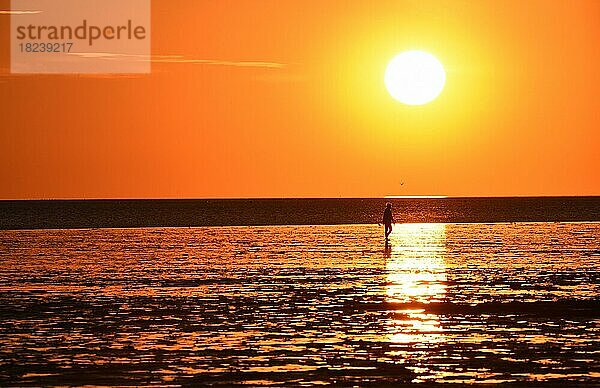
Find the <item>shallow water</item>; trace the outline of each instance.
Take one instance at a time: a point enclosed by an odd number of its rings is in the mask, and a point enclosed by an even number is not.
[[[494,382],[575,380],[594,384],[600,382],[600,223],[523,223],[515,224],[397,224],[388,247],[383,246],[380,227],[372,225],[12,231],[0,231],[0,384],[99,384],[103,385],[232,383],[267,384],[374,383],[412,381]]]

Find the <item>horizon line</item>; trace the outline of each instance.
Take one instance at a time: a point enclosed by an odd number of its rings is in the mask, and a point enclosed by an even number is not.
[[[487,195],[458,196],[450,195],[406,195],[374,196],[356,197],[352,196],[346,197],[339,196],[335,197],[328,196],[320,197],[312,196],[304,197],[88,197],[66,197],[44,198],[0,198],[0,202],[27,201],[149,201],[170,200],[174,201],[181,200],[291,200],[348,199],[451,199],[464,199],[507,198],[599,198],[600,194],[583,194],[579,195],[497,195],[499,196]]]
[[[445,198],[449,198],[448,196],[442,195],[388,195],[390,196],[385,196],[384,199],[428,199]]]

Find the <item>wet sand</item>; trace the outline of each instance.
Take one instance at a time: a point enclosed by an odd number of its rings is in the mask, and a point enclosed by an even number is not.
[[[462,382],[567,385],[600,385],[600,223],[508,223],[504,224],[397,224],[388,247],[381,240],[382,230],[375,225],[311,226],[9,231],[0,232],[0,385],[199,385],[204,384],[295,385],[331,383],[344,385],[395,384],[406,382]]]

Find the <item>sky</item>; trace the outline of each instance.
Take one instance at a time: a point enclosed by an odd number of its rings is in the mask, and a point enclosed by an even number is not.
[[[394,195],[503,196],[600,195],[600,1],[471,1],[383,0],[371,1],[153,0],[152,5],[152,73],[137,75],[10,75],[9,15],[0,13],[0,199],[109,198],[377,197]],[[391,98],[382,81],[387,64],[398,52],[418,49],[433,54],[446,68],[446,85],[439,97],[427,105],[407,106]],[[8,1],[0,0],[0,10],[11,9]]]

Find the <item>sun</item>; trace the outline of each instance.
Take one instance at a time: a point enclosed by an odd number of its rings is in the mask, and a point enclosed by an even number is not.
[[[393,98],[407,105],[422,105],[432,101],[441,93],[444,87],[446,79],[446,73],[440,61],[432,55],[426,52],[415,50],[403,52],[394,57],[388,65],[385,74],[384,81],[387,89]]]

